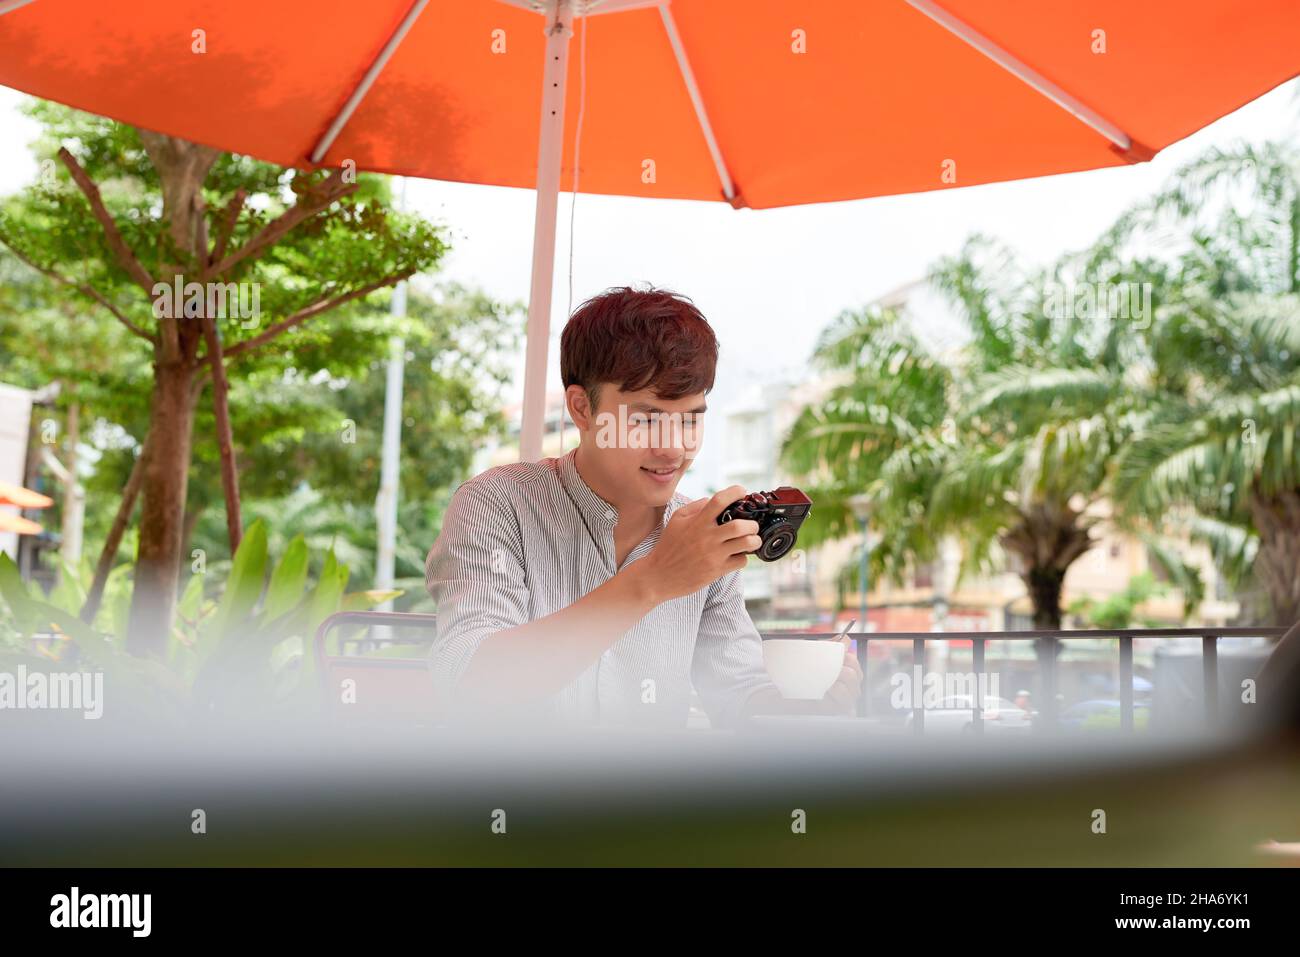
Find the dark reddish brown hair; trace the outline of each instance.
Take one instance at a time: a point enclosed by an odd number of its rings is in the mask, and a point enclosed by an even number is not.
[[[578,384],[587,391],[593,407],[597,406],[599,384],[609,382],[624,391],[633,392],[648,388],[661,398],[674,399],[712,390],[718,353],[716,336],[705,318],[689,298],[667,290],[655,289],[644,291],[618,286],[587,300],[573,314],[562,332],[560,354],[563,387]]]

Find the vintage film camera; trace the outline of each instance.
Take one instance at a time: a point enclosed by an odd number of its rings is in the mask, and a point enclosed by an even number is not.
[[[746,519],[758,522],[762,544],[754,553],[763,561],[772,562],[781,558],[793,548],[799,527],[811,511],[812,501],[801,491],[793,487],[783,486],[768,492],[754,492],[733,503],[721,512],[717,520],[720,525],[736,519]]]

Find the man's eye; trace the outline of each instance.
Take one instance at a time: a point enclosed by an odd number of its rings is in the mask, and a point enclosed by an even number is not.
[[[633,413],[628,418],[629,425],[636,427],[643,427],[649,424],[649,417],[642,413]]]

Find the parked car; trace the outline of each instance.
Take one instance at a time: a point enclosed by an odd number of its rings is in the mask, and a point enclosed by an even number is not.
[[[1059,723],[1063,728],[1084,730],[1112,728],[1117,729],[1121,726],[1121,702],[1115,699],[1091,699],[1076,703],[1063,710],[1059,717]],[[1139,728],[1145,725],[1149,717],[1149,705],[1145,702],[1135,701],[1133,707],[1134,727]]]
[[[923,733],[975,733],[975,701],[972,695],[957,695],[944,698],[937,708],[925,708]],[[1004,732],[1017,732],[1028,731],[1031,726],[1030,713],[1005,699],[995,696],[986,696],[984,700],[983,719],[985,731]],[[906,728],[912,728],[915,715],[909,712],[904,723]]]

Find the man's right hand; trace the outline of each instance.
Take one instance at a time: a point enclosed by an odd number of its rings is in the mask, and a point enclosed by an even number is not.
[[[650,554],[629,566],[627,570],[639,576],[657,603],[694,593],[729,573],[745,566],[748,554],[761,546],[758,522],[738,519],[722,525],[717,524],[717,517],[725,508],[747,494],[743,486],[735,485],[720,491],[710,498],[698,499],[680,507],[675,511]]]

